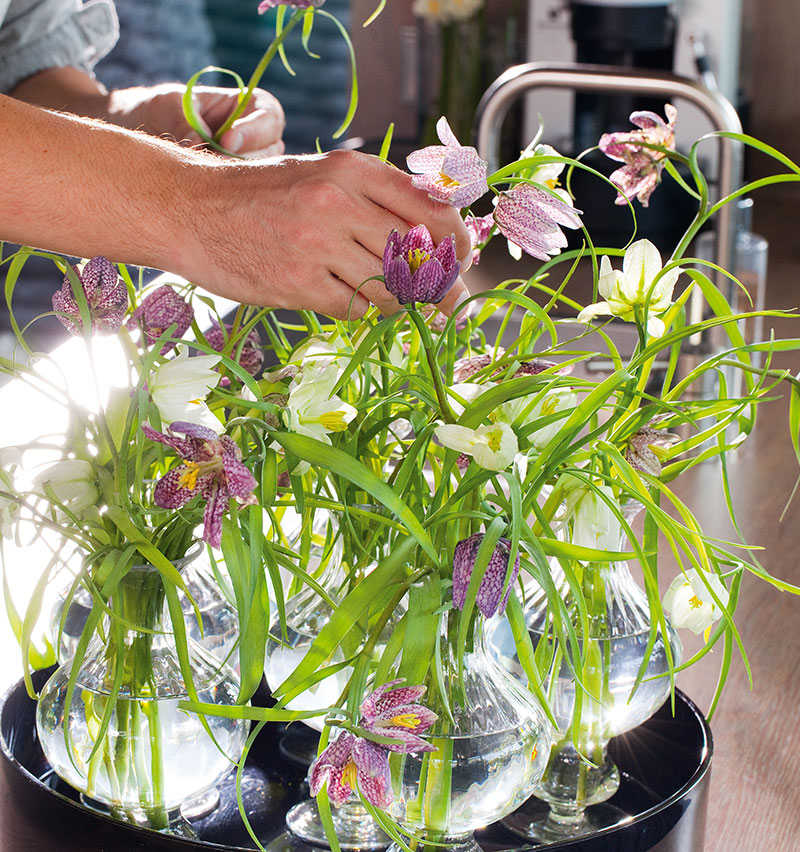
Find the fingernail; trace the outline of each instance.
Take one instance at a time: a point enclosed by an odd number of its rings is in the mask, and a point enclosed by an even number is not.
[[[230,152],[238,153],[242,148],[244,144],[244,135],[239,129],[233,129],[226,135],[226,147]]]

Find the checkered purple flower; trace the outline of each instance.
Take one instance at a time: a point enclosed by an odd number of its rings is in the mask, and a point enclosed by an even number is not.
[[[531,256],[546,261],[567,246],[567,240],[560,227],[575,229],[582,227],[579,215],[581,211],[543,190],[526,183],[521,183],[499,195],[494,214],[495,223],[506,238]]]
[[[297,9],[319,8],[324,4],[325,0],[261,0],[257,8],[258,14],[263,14],[270,10],[279,6],[288,6]]]
[[[364,798],[377,808],[386,809],[392,804],[391,778],[387,751],[378,744],[343,730],[333,742],[326,747],[313,764],[310,771],[309,784],[311,796],[316,796],[326,782],[329,799],[334,806],[342,806],[350,797],[356,787]]]
[[[432,711],[416,702],[425,692],[425,686],[396,687],[402,680],[394,680],[377,688],[362,702],[360,725],[365,731],[399,740],[396,744],[379,744],[346,731],[340,732],[336,739],[326,747],[312,765],[309,776],[310,793],[315,797],[326,783],[328,795],[332,804],[339,806],[346,802],[356,787],[365,799],[377,808],[387,809],[393,801],[388,755],[389,751],[408,753],[436,750],[434,746],[422,739],[418,734],[428,729],[439,717]]]
[[[251,375],[256,375],[262,367],[264,362],[264,355],[260,338],[256,329],[252,329],[245,340],[237,359],[239,365]],[[232,325],[226,325],[226,333],[224,333],[219,323],[215,320],[213,325],[205,334],[207,344],[217,351],[221,353],[229,342],[229,336],[232,330]],[[238,341],[233,347],[232,358],[240,351]]]
[[[461,266],[455,254],[455,237],[451,235],[442,240],[437,247],[425,225],[418,225],[410,230],[403,238],[397,230],[392,231],[386,245],[383,258],[383,269],[386,288],[403,305],[411,303],[439,303],[457,280]]]
[[[494,225],[494,217],[491,213],[481,217],[476,217],[470,213],[466,217],[464,223],[471,238],[472,250],[472,265],[475,266],[479,264],[482,250],[489,238]]]
[[[128,296],[126,287],[119,277],[115,266],[104,256],[96,256],[89,260],[80,271],[73,267],[81,283],[88,305],[92,333],[115,334],[121,327],[128,305]],[[61,289],[53,294],[52,305],[63,325],[74,335],[80,335],[83,331],[80,310],[69,277],[65,275]]]
[[[170,286],[165,284],[148,294],[134,311],[126,325],[129,329],[140,328],[148,344],[152,345],[169,328],[174,325],[175,327],[171,335],[175,340],[165,342],[161,349],[161,355],[166,354],[175,347],[177,339],[181,339],[190,326],[194,317],[194,308],[186,301]]]
[[[487,176],[487,163],[481,159],[474,147],[460,145],[445,117],[441,117],[435,126],[442,145],[429,146],[411,153],[407,158],[407,168],[416,174],[411,182],[415,187],[426,191],[432,199],[460,208],[468,207],[488,191]]]
[[[658,114],[648,111],[638,111],[630,114],[630,120],[639,130],[604,134],[599,141],[599,148],[609,157],[625,164],[610,175],[610,179],[618,188],[619,194],[615,200],[616,205],[623,205],[637,198],[643,207],[647,207],[652,193],[660,181],[667,155],[665,151],[659,151],[649,146],[660,146],[668,150],[675,150],[675,129],[677,110],[670,104],[665,104],[666,123]]]
[[[498,612],[502,613],[505,609],[511,589],[518,575],[520,562],[518,553],[511,569],[511,576],[504,595],[503,593],[508,567],[511,543],[508,539],[500,538],[488,563],[477,593],[476,604],[485,617],[489,618]],[[463,609],[475,562],[479,549],[484,538],[484,533],[476,533],[457,543],[454,551],[453,566],[453,586],[452,590],[454,606],[459,610]]]
[[[188,422],[174,422],[168,428],[168,434],[161,433],[146,424],[141,427],[148,438],[170,446],[183,460],[181,464],[169,470],[156,484],[153,498],[156,505],[169,509],[181,508],[198,494],[205,500],[203,540],[215,548],[221,545],[222,516],[228,508],[229,498],[234,497],[245,505],[255,502],[253,491],[257,484],[253,475],[242,462],[240,450],[234,441],[227,435],[218,436],[214,431],[204,426]],[[179,437],[174,433],[180,433],[186,437]]]
[[[361,712],[360,724],[366,731],[400,740],[398,744],[387,744],[382,746],[390,751],[405,753],[436,750],[434,746],[419,737],[418,733],[429,729],[438,717],[435,713],[417,702],[426,691],[426,687],[421,685],[397,687],[403,680],[394,680],[380,686],[365,699],[360,708]]]
[[[665,430],[643,427],[631,436],[625,454],[625,458],[631,465],[635,469],[656,477],[661,475],[662,461],[671,447],[680,440],[678,435]]]

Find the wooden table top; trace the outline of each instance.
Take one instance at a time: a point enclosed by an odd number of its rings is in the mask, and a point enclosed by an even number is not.
[[[755,689],[749,690],[744,666],[735,658],[723,698],[711,722],[715,745],[704,852],[797,852],[800,848],[800,724],[800,597],[777,590],[762,581],[748,577],[736,617],[753,672]],[[765,548],[759,559],[772,574],[800,586],[800,492],[782,520],[781,515],[798,477],[798,468],[787,434],[788,406],[785,399],[765,407],[754,432],[730,466],[736,513],[746,539]],[[768,307],[792,307],[800,303],[800,250],[786,244],[785,229],[795,216],[794,205],[786,199],[756,209],[757,229],[771,240]],[[703,506],[706,531],[731,536],[719,481],[719,468],[710,463],[683,477],[676,491],[694,506]],[[0,851],[5,852],[39,852],[43,835],[37,827],[48,815],[17,814],[8,806],[9,794],[0,781]],[[718,652],[681,676],[678,684],[705,711],[715,686],[720,656]],[[777,336],[800,337],[800,319],[775,325]],[[800,358],[790,355],[777,358],[775,365],[800,371]],[[116,844],[82,848],[87,852],[129,852]],[[10,651],[5,638],[4,687],[8,680]],[[73,849],[74,837],[64,846]]]

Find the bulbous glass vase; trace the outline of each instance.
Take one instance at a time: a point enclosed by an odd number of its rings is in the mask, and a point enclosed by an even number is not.
[[[179,701],[190,696],[179,664],[174,639],[162,623],[165,593],[161,574],[151,566],[134,566],[120,581],[107,605],[115,617],[107,619],[106,628],[92,639],[82,660],[63,663],[45,684],[37,706],[36,725],[43,752],[55,772],[89,801],[120,819],[157,830],[189,833],[179,807],[214,787],[240,759],[250,727],[245,721],[209,715],[202,721],[196,714],[179,709]],[[233,671],[189,640],[189,657],[198,701],[219,705],[235,704],[239,683]]]
[[[332,615],[332,607],[313,588],[306,588],[290,599],[286,607],[286,635],[282,636],[279,618],[274,619],[270,626],[266,650],[265,672],[268,685],[273,691],[289,676],[304,657],[319,632]],[[390,844],[390,839],[357,798],[353,798],[331,812],[339,845],[344,850],[383,850]],[[290,710],[307,710],[336,705],[352,673],[351,667],[345,667],[322,679],[286,704]],[[318,847],[328,847],[328,841],[314,798],[309,798],[296,805],[287,813],[286,824],[293,835]],[[315,730],[312,740],[300,733],[307,728],[291,725],[279,744],[283,754],[295,760],[310,763],[317,754],[318,736],[324,725],[324,715],[305,720],[304,724]],[[332,665],[345,660],[338,647],[328,663]],[[391,633],[391,625],[386,625],[385,634]],[[376,655],[381,652],[377,644]]]
[[[175,566],[180,570],[188,591],[188,596],[179,589],[179,595],[189,637],[220,661],[226,663],[238,673],[238,614],[220,587],[207,560],[202,555],[202,543],[198,543],[184,558],[175,562]],[[58,596],[51,610],[49,624],[51,641],[61,663],[73,658],[94,601],[92,594],[84,585],[71,583]]]
[[[649,650],[651,620],[648,598],[632,577],[626,561],[578,566],[576,572],[588,611],[589,636],[584,638],[575,598],[566,583],[559,586],[580,644],[580,661],[570,663],[561,647],[554,643],[552,618],[544,592],[533,593],[526,607],[526,621],[534,647],[551,663],[544,685],[558,726],[546,772],[530,800],[502,823],[520,837],[546,844],[577,837],[615,824],[629,816],[606,802],[619,788],[620,774],[606,752],[609,739],[642,724],[665,702],[670,690],[669,665],[678,666],[682,650],[679,638],[667,619],[666,637],[659,629]],[[489,638],[490,647],[513,671],[522,676],[509,635],[499,628]],[[621,508],[629,525],[642,506],[632,501]],[[618,550],[630,549],[624,530]]]
[[[441,688],[432,672],[424,701],[440,717],[424,737],[438,749],[429,753],[391,755],[392,783],[395,800],[390,812],[403,828],[423,839],[419,848],[441,849],[441,845],[464,852],[477,852],[480,848],[474,838],[473,830],[503,818],[528,798],[544,772],[551,744],[551,727],[535,697],[516,679],[508,673],[485,648],[481,630],[482,616],[476,616],[474,629],[461,660],[457,648],[459,612],[454,610],[441,616],[439,643],[442,677]]]

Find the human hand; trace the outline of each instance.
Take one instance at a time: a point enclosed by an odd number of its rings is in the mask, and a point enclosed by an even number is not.
[[[108,120],[125,127],[142,130],[152,135],[170,137],[184,145],[193,146],[202,144],[203,140],[189,125],[184,115],[182,101],[185,88],[175,83],[148,87],[137,87],[112,91],[109,95]],[[277,99],[263,89],[256,89],[242,114],[220,140],[221,146],[232,153],[248,158],[279,155],[285,150],[282,138],[285,121],[283,110]],[[192,93],[196,112],[209,136],[213,136],[237,105],[238,89],[195,86]]]
[[[362,317],[371,302],[387,315],[400,309],[381,281],[367,280],[382,273],[382,258],[388,236],[394,228],[406,233],[413,225],[425,224],[436,242],[454,233],[458,258],[471,257],[470,238],[456,209],[430,199],[425,192],[411,187],[411,176],[375,158],[355,151],[336,151],[321,155],[289,156],[248,163],[209,158],[201,175],[192,175],[190,192],[191,222],[197,236],[193,246],[183,240],[170,268],[214,293],[247,303],[295,309],[308,309],[341,319]],[[469,294],[459,278],[437,309],[449,315]]]

